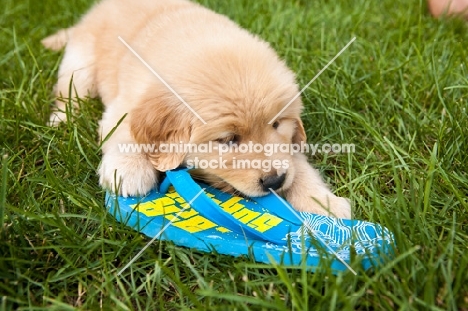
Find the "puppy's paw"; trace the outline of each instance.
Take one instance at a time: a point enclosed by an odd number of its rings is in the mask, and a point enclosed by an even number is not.
[[[324,215],[328,216],[332,216],[337,218],[352,219],[351,206],[349,200],[345,198],[339,197],[332,195],[326,195],[320,198],[309,196],[295,196],[288,199],[292,206],[298,211]]]
[[[352,219],[352,214],[351,205],[349,199],[341,197],[336,197],[335,195],[330,202],[329,209],[329,213],[333,216],[338,218],[351,219]]]
[[[103,188],[116,192],[124,197],[133,196],[139,196],[144,195],[156,186],[158,173],[146,156],[141,154],[129,155],[118,154],[110,152],[104,155],[100,166],[98,172],[100,176],[100,183]]]

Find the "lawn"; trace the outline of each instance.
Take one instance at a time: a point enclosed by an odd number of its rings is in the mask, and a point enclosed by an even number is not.
[[[148,238],[116,222],[104,209],[104,192],[99,188],[96,170],[101,157],[96,130],[102,108],[99,100],[90,100],[72,122],[53,129],[46,126],[51,104],[51,95],[61,54],[45,50],[39,43],[42,38],[60,28],[72,25],[91,6],[92,0],[54,1],[1,0],[0,25],[0,133],[0,310],[188,310],[468,310],[468,83],[468,25],[459,19],[435,20],[429,16],[425,1],[387,0],[288,1],[202,0],[203,4],[229,17],[269,42],[297,74],[299,85],[304,86],[355,36],[355,42],[302,94],[305,107],[303,118],[310,143],[355,143],[355,153],[317,154],[310,159],[340,196],[350,197],[355,218],[379,223],[394,231],[397,245],[396,258],[375,271],[363,272],[355,262],[356,276],[348,272],[334,276],[326,267],[313,274],[304,269],[254,263],[251,258],[238,258],[204,253],[157,241],[121,275],[116,274],[149,242]]]

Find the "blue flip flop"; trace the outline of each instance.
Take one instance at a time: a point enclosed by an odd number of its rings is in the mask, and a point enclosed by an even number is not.
[[[360,259],[363,269],[376,268],[388,259],[393,257],[395,244],[393,235],[388,229],[377,224],[363,221],[342,219],[302,212],[297,212],[284,200],[273,193],[266,196],[247,199],[231,195],[204,184],[195,182],[185,168],[165,172],[166,176],[159,188],[142,197],[132,197],[126,198],[107,193],[106,198],[106,208],[119,221],[150,237],[171,241],[177,245],[204,251],[236,256],[253,256],[254,261],[268,263],[274,262],[297,266],[305,264],[310,270],[315,271],[329,258],[327,262],[334,273],[349,269],[353,252]]]

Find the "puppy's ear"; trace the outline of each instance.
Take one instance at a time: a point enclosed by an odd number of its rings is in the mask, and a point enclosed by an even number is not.
[[[149,144],[155,147],[152,152],[147,152],[147,156],[157,170],[162,172],[176,168],[183,162],[186,155],[183,149],[179,150],[174,148],[170,149],[171,143],[173,147],[189,142],[191,133],[191,116],[185,111],[177,111],[178,105],[171,105],[153,99],[132,110],[130,114],[130,120],[131,132],[137,143],[142,144]]]
[[[296,144],[306,143],[307,139],[306,134],[304,129],[303,124],[300,118],[298,118],[294,121],[296,121],[296,127],[294,135],[292,141],[295,145]]]

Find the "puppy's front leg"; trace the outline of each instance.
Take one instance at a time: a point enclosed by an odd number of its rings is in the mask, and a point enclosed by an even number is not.
[[[103,144],[103,156],[98,171],[100,178],[100,183],[102,187],[125,197],[130,196],[140,196],[145,194],[155,187],[158,181],[158,172],[149,160],[147,156],[133,138],[130,132],[129,119],[125,118]],[[113,112],[110,106],[108,110],[104,114],[101,123],[101,133],[103,140],[123,116],[121,112],[116,108]]]
[[[302,154],[295,154],[294,159],[295,159],[294,163],[295,175],[292,186],[286,191],[286,198],[296,210],[313,213],[332,216],[340,218],[351,219],[351,207],[349,201],[344,198],[335,196],[323,181],[318,171],[311,167],[307,160],[306,156]]]

